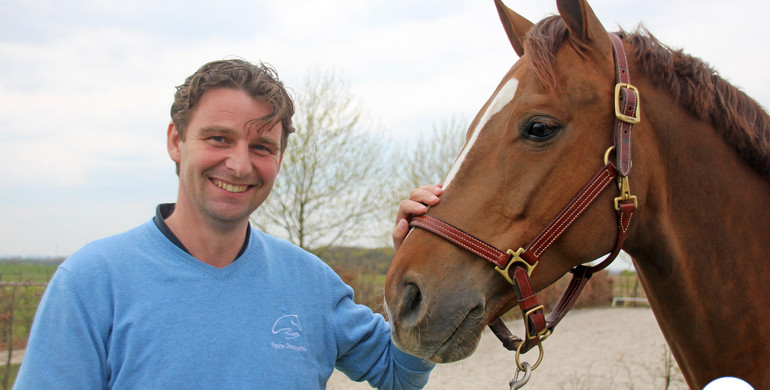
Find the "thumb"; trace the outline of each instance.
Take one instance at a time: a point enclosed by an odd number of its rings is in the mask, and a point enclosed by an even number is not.
[[[392,235],[394,247],[394,250],[397,251],[404,240],[408,232],[409,228],[408,222],[404,219],[400,219],[397,223],[393,231]]]

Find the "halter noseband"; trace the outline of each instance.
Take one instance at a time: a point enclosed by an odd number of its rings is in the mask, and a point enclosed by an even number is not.
[[[575,302],[586,283],[594,273],[604,269],[616,258],[622,247],[633,215],[637,206],[636,197],[629,192],[628,177],[631,166],[631,138],[633,125],[639,122],[639,94],[637,89],[631,85],[627,56],[621,39],[616,34],[610,34],[616,68],[614,145],[607,149],[604,158],[604,165],[543,231],[533,240],[517,250],[503,251],[449,223],[429,214],[420,215],[411,219],[410,226],[421,228],[439,236],[495,265],[495,269],[514,287],[523,316],[526,334],[524,339],[514,336],[499,317],[488,326],[508,350],[516,350],[516,362],[519,369],[525,371],[518,357],[537,345],[541,353],[531,369],[537,368],[543,357],[542,341],[546,339]],[[618,224],[616,245],[610,254],[600,263],[594,266],[579,265],[570,271],[573,275],[569,285],[546,320],[544,306],[540,304],[530,278],[542,255],[598,197],[613,180],[617,180],[620,194],[614,201]],[[616,163],[609,161],[609,155],[614,149],[616,156]]]

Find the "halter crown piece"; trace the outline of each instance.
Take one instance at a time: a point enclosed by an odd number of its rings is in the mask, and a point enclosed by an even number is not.
[[[556,326],[573,305],[586,283],[593,274],[604,269],[616,258],[622,247],[637,204],[636,196],[631,195],[628,179],[631,167],[631,141],[633,125],[640,121],[639,108],[639,91],[630,84],[629,67],[625,49],[619,36],[610,33],[616,69],[614,144],[607,149],[604,158],[604,165],[556,217],[534,240],[516,250],[503,251],[449,223],[429,214],[413,217],[409,226],[426,230],[439,236],[495,265],[495,269],[512,285],[517,296],[525,325],[525,335],[523,339],[513,335],[500,318],[488,325],[508,350],[516,351],[516,362],[518,370],[529,373],[541,363],[543,356],[542,342],[551,334]],[[594,266],[579,265],[570,271],[573,275],[569,285],[546,320],[544,306],[540,304],[530,278],[542,255],[600,195],[613,180],[617,182],[621,194],[613,200],[618,222],[616,245],[610,254],[600,263]],[[532,365],[520,362],[520,355],[536,346],[539,350],[538,360]],[[613,149],[616,156],[615,164],[608,159]],[[524,385],[515,378],[510,387]]]

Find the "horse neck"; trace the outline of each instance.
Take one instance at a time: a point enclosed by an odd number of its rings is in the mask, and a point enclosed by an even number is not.
[[[691,387],[701,388],[714,377],[732,375],[754,380],[754,386],[770,387],[770,372],[765,366],[770,355],[770,338],[755,330],[754,326],[762,327],[770,318],[770,306],[762,304],[770,294],[770,271],[766,257],[770,250],[770,208],[766,206],[770,195],[770,182],[752,170],[721,137],[711,124],[696,120],[682,109],[672,109],[676,104],[663,95],[641,102],[649,125],[635,132],[639,152],[634,157],[634,170],[641,171],[642,181],[647,180],[643,203],[636,216],[637,220],[625,249],[631,255],[661,328]],[[746,360],[747,347],[762,357],[753,363]]]

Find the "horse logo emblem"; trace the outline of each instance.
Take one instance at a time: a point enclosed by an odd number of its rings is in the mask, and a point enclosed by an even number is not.
[[[291,314],[289,315],[285,315],[277,319],[272,329],[272,334],[283,334],[286,340],[290,340],[299,337],[302,330],[298,315]]]

